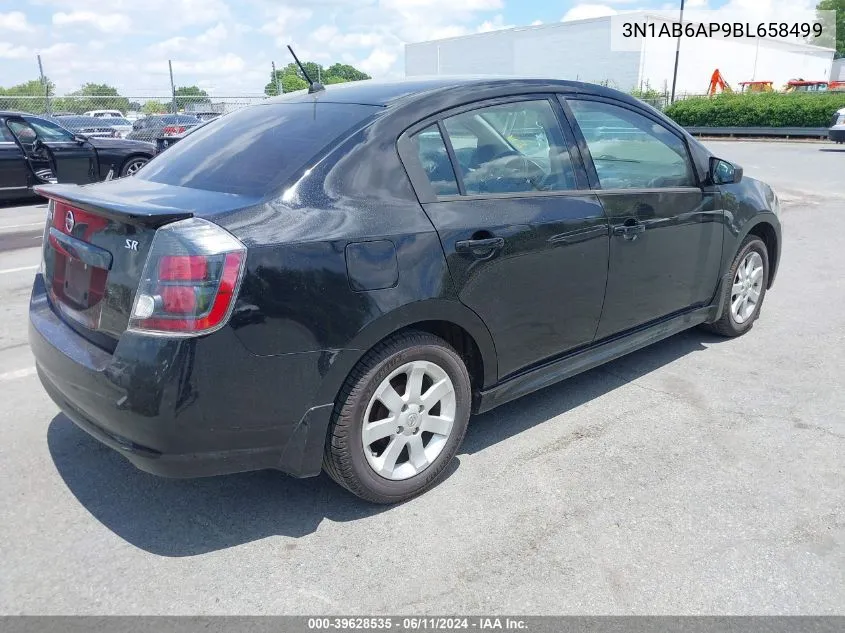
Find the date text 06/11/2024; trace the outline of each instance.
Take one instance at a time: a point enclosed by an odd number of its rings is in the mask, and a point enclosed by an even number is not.
[[[672,22],[623,22],[622,27],[622,35],[626,38],[668,38],[693,37],[772,38],[793,38],[822,37],[825,27],[819,22],[797,22],[793,23],[781,22],[755,23],[743,22],[702,22],[697,24]]]
[[[307,625],[308,629],[317,631],[324,630],[393,630],[397,631],[436,630],[475,630],[482,631],[505,630],[528,631],[527,623],[523,619],[507,617],[352,617],[316,617],[308,618]]]

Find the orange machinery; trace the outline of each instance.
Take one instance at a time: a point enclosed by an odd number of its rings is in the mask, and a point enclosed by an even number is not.
[[[826,81],[808,81],[801,79],[788,81],[784,91],[788,93],[797,92],[823,92],[829,90],[829,83]]]
[[[709,96],[713,96],[719,91],[726,93],[732,93],[733,91],[722,75],[718,68],[712,74],[708,90],[706,94]]]
[[[774,90],[772,81],[746,81],[740,83],[742,93],[766,93],[773,92]]]

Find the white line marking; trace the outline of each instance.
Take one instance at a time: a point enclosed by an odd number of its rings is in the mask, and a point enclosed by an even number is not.
[[[15,379],[24,378],[36,374],[36,370],[34,366],[29,368],[23,369],[8,372],[0,374],[0,382],[10,381]]]
[[[29,266],[0,270],[0,274],[6,274],[25,271],[31,270],[35,270],[38,268],[38,264],[33,266]]]
[[[31,223],[14,225],[0,225],[0,230],[21,228],[30,227],[40,227],[44,226],[44,222],[39,222],[35,223]]]

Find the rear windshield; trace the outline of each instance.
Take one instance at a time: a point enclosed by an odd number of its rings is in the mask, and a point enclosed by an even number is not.
[[[136,177],[164,184],[221,192],[264,197],[292,176],[325,147],[382,109],[377,106],[325,103],[276,103],[248,107],[211,121],[187,136],[145,166]]]

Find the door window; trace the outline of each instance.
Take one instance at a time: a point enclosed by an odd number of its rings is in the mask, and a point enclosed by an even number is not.
[[[36,134],[38,138],[44,141],[73,141],[73,134],[67,130],[56,124],[46,120],[27,117],[26,122]]]
[[[444,124],[449,137],[467,194],[506,193],[571,190],[577,188],[573,164],[559,124],[549,101],[545,99],[515,102],[472,110],[445,119]]]
[[[437,125],[435,123],[413,136],[413,140],[416,146],[420,162],[437,196],[450,195],[455,195],[459,193],[456,177],[444,142]]]
[[[4,123],[0,121],[0,142],[14,142],[14,137],[10,131]]]
[[[647,189],[697,186],[686,146],[680,138],[666,128],[647,117],[625,108],[602,102],[583,100],[567,100],[568,104],[586,140],[602,189]]]

